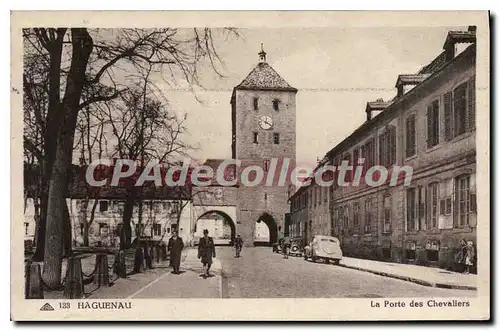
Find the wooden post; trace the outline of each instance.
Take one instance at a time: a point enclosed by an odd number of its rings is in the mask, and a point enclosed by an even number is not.
[[[135,252],[134,267],[134,272],[139,273],[140,273],[144,272],[145,268],[144,267],[144,253],[142,248],[141,247],[137,247]]]
[[[107,254],[103,253],[101,253],[96,255],[96,271],[94,275],[93,283],[99,286],[109,286],[109,274],[108,263]]]
[[[161,249],[162,259],[163,261],[167,261],[168,258],[167,253],[167,246],[164,244],[162,244]]]
[[[122,278],[126,278],[127,276],[125,260],[125,255],[123,250],[119,250],[115,257],[115,269],[114,271],[118,277]]]
[[[150,267],[151,263],[150,262],[150,257],[149,244],[147,240],[146,240],[144,244],[144,250],[143,248],[144,256],[144,265],[145,269],[151,268]]]
[[[154,245],[150,245],[149,250],[149,260],[148,258],[149,263],[148,268],[153,269],[155,266],[155,256],[154,252],[155,248]]]
[[[67,269],[65,281],[64,292],[64,297],[67,299],[79,299],[84,298],[83,273],[82,272],[81,259],[76,257],[69,257],[67,261]]]
[[[26,265],[25,289],[25,299],[42,299],[44,298],[42,282],[41,281],[41,269],[39,263],[33,263],[31,262]]]
[[[159,244],[158,246],[157,244],[155,248],[156,250],[155,255],[156,259],[156,263],[159,263],[160,261],[160,252],[161,252]]]

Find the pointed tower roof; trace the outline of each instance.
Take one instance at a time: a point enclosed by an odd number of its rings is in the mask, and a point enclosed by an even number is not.
[[[291,86],[266,62],[266,53],[263,49],[263,47],[261,44],[261,51],[258,53],[259,57],[259,62],[256,66],[241,83],[234,88],[236,90],[240,89],[253,90],[271,90],[288,91],[295,92],[298,90]]]

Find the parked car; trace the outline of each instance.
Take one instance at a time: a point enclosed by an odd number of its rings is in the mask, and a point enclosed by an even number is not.
[[[280,253],[282,252],[283,242],[284,244],[284,239],[282,238],[277,241],[279,242],[274,243],[272,247],[273,252]]]
[[[328,263],[332,261],[336,264],[338,264],[342,258],[342,252],[338,238],[330,236],[319,235],[315,235],[309,245],[304,248],[304,260],[310,259],[314,262],[320,259]]]
[[[302,256],[303,252],[302,242],[302,238],[298,237],[299,238],[293,238],[292,237],[289,251],[289,255],[298,256]]]

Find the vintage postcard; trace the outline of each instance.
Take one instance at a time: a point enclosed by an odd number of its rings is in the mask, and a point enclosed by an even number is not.
[[[12,12],[12,54],[11,221],[11,315],[13,320],[251,320],[341,320],[345,321],[418,320],[486,320],[490,318],[490,242],[489,139],[490,101],[489,15],[486,11],[440,12]]]

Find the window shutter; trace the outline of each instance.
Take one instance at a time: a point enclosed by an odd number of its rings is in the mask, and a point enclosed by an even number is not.
[[[453,122],[452,109],[452,93],[450,92],[446,92],[448,93],[445,93],[443,98],[444,108],[444,112],[445,134],[445,140],[448,141],[452,139],[453,137]]]
[[[384,166],[386,165],[385,154],[385,132],[381,134],[379,138],[379,165]]]
[[[413,152],[415,155],[416,151],[416,144],[417,146],[416,137],[416,117],[417,116],[413,115],[412,120],[412,134]]]
[[[369,168],[366,167],[369,165],[369,161],[367,155],[367,149],[366,147],[368,143],[363,145],[362,145],[360,149],[360,158],[364,158],[363,168],[363,172],[362,172],[364,175],[365,170]]]
[[[426,214],[427,209],[426,200],[427,199],[426,190],[424,186],[421,186],[420,189],[421,199],[419,207],[420,211],[420,221],[419,219],[420,224],[420,228],[421,230],[425,230],[427,229],[426,222],[427,219]]]
[[[434,134],[434,126],[433,119],[434,121],[433,107],[431,103],[427,108],[427,148],[429,148],[433,147],[435,139]]]
[[[440,205],[439,209],[440,213],[438,214],[442,215],[445,215],[446,207],[446,199],[440,199]]]
[[[416,141],[415,122],[415,115],[412,115],[411,117],[410,124],[411,142],[411,146],[410,144],[411,150],[411,155],[414,155],[416,152]]]
[[[451,187],[451,203],[452,205],[451,212],[453,220],[453,227],[456,228],[458,227],[458,212],[457,212],[459,207],[458,202],[458,197],[456,193],[456,180],[452,177],[449,182],[449,184]]]
[[[469,193],[469,201],[470,199],[469,207],[469,212],[476,213],[477,211],[477,198],[475,193]]]
[[[389,132],[389,141],[390,157],[388,166],[390,166],[394,164],[396,159],[396,132],[395,127],[392,127]]]
[[[409,157],[411,154],[411,127],[410,123],[411,117],[408,117],[406,120],[406,157]]]
[[[476,106],[475,89],[475,77],[474,77],[469,80],[468,87],[468,130],[470,131],[474,131],[475,129]]]

